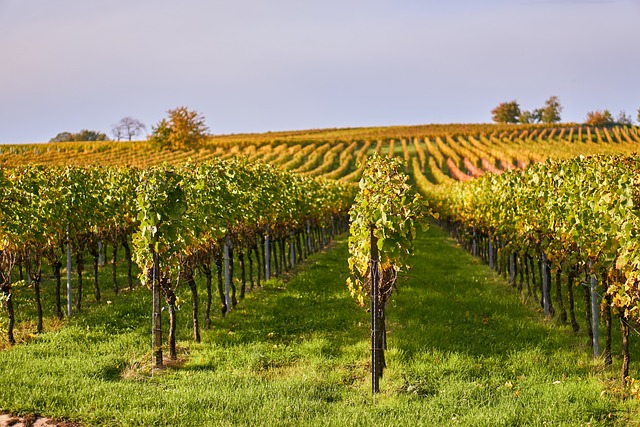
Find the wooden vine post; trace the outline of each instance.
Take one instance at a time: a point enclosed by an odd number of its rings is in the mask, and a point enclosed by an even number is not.
[[[379,287],[380,283],[379,272],[379,256],[377,244],[378,240],[374,234],[375,226],[371,225],[370,237],[371,243],[370,275],[371,279],[371,306],[372,328],[372,393],[379,393],[379,381],[382,376],[382,362],[381,358],[382,350],[382,341],[380,332],[379,317]]]
[[[153,246],[152,251],[153,266],[152,267],[152,297],[153,301],[152,306],[152,339],[153,363],[155,368],[161,368],[163,364],[162,345],[162,314],[160,297],[159,274],[160,269],[159,262],[159,257],[154,247]]]
[[[597,359],[600,355],[599,334],[599,307],[597,291],[597,280],[594,274],[591,274],[589,286],[591,297],[591,314],[593,334],[593,357]]]
[[[267,227],[265,235],[264,244],[264,252],[265,274],[265,281],[270,280],[271,274],[270,267],[271,263],[270,236],[269,227]]]
[[[225,237],[223,248],[224,272],[225,297],[226,315],[230,312],[232,304],[231,297],[231,283],[232,279],[230,273],[231,263],[232,261],[230,255],[231,244],[231,240],[228,234]]]
[[[547,257],[544,251],[541,251],[541,256],[542,276],[541,280],[542,284],[542,294],[544,313],[546,317],[551,317],[550,298],[550,280],[551,276]]]
[[[70,238],[69,227],[67,227],[66,238],[66,248],[67,270],[67,313],[68,317],[72,317],[72,308],[73,304],[72,299],[72,266],[71,245]]]

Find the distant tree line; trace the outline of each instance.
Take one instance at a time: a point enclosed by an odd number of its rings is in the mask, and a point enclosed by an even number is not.
[[[563,109],[557,96],[551,96],[545,103],[543,107],[532,110],[521,110],[520,106],[516,100],[501,103],[491,111],[493,121],[497,123],[527,124],[536,123],[552,124],[561,122],[561,113]],[[622,125],[633,125],[633,118],[627,114],[623,109],[615,118],[610,111],[606,110],[597,110],[588,112],[585,120],[585,124],[593,126]],[[640,124],[640,107],[637,111],[637,120]]]
[[[132,140],[132,138],[142,134],[146,130],[146,126],[138,120],[128,116],[122,119],[112,127],[112,134],[115,140],[119,141],[122,139]],[[78,132],[69,132],[67,131],[58,133],[55,137],[51,138],[49,142],[63,142],[86,141],[109,141],[110,139],[105,132],[84,129]]]
[[[49,142],[63,142],[86,141],[107,141],[109,140],[108,136],[104,133],[96,131],[84,129],[80,131],[75,133],[69,132],[62,132],[58,133],[55,137],[51,138]]]
[[[633,125],[633,120],[631,116],[627,115],[625,111],[620,111],[619,115],[615,119],[610,111],[605,109],[606,110],[597,110],[588,112],[586,117],[585,124],[593,126],[623,125]],[[637,119],[640,124],[640,109],[638,109],[638,114]]]
[[[195,110],[190,110],[186,107],[182,106],[167,111],[168,117],[163,119],[154,126],[148,140],[157,148],[171,150],[187,150],[200,148],[208,136],[209,129],[205,122],[205,117]],[[119,141],[123,139],[130,141],[135,137],[141,134],[146,130],[146,126],[137,119],[127,116],[120,120],[117,124],[113,125],[111,132],[114,140]],[[109,137],[103,132],[84,129],[76,133],[68,132],[61,132],[49,141],[51,142],[98,141],[110,141]]]
[[[561,122],[561,117],[562,107],[557,96],[551,96],[545,103],[543,107],[531,111],[525,110],[521,110],[519,105],[516,100],[501,103],[491,111],[493,120],[497,123],[521,123],[525,124],[536,123],[542,123],[549,124]]]

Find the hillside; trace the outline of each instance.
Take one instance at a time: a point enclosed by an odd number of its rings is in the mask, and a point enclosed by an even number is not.
[[[217,158],[243,157],[249,160],[269,163],[300,173],[354,182],[358,179],[357,163],[373,152],[403,157],[408,167],[412,167],[414,157],[418,160],[421,170],[432,183],[440,183],[447,180],[443,175],[461,181],[490,172],[499,172],[543,161],[547,158],[565,158],[580,155],[605,154],[628,154],[636,151],[640,140],[640,133],[637,127],[594,128],[576,125],[561,125],[550,127],[539,125],[471,125],[434,125],[339,129],[324,129],[237,135],[212,136],[200,149],[174,152],[154,150],[147,141],[129,142],[82,142],[0,146],[0,166],[9,167],[26,164],[60,165],[145,166],[183,163],[189,160],[196,162]]]

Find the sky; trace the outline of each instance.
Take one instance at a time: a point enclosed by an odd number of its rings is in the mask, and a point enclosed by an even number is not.
[[[490,123],[492,107],[515,99],[523,110],[539,109],[550,96],[557,96],[563,108],[562,121],[583,122],[588,111],[608,109],[616,116],[622,110],[636,119],[640,95],[640,0],[124,0],[0,0],[0,144],[45,142],[61,131],[97,130],[111,135],[112,126],[128,115],[151,127],[167,116],[167,110],[182,106],[202,113],[212,134],[244,133],[302,129],[442,123]]]

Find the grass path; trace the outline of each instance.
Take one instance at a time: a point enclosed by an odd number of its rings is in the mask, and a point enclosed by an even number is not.
[[[588,355],[585,336],[570,334],[569,329],[542,321],[540,314],[526,306],[490,270],[455,247],[440,229],[435,227],[419,236],[410,279],[402,282],[387,311],[389,332],[388,368],[374,403],[370,394],[369,363],[369,317],[349,296],[344,281],[347,275],[345,238],[337,243],[335,249],[319,255],[287,283],[275,280],[251,294],[225,319],[216,318],[212,330],[202,332],[203,344],[190,343],[189,306],[179,312],[180,364],[150,376],[150,297],[143,289],[105,304],[96,305],[56,332],[45,334],[29,343],[0,352],[0,410],[18,414],[35,413],[90,425],[121,426],[180,425],[190,426],[263,425],[358,425],[367,426],[426,425],[503,426],[512,425],[630,425],[640,414],[635,400],[619,401],[609,381],[618,371],[605,372]],[[640,355],[637,342],[633,342],[632,356],[636,361]],[[188,291],[180,289],[180,296],[188,301]]]

